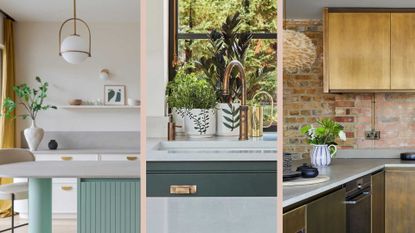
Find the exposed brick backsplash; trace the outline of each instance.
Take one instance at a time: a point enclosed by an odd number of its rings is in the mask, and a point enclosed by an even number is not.
[[[331,118],[344,125],[348,141],[339,143],[340,148],[346,149],[369,148],[395,148],[400,147],[415,148],[415,94],[407,93],[375,93],[376,109],[376,130],[380,130],[382,139],[375,141],[365,140],[364,132],[371,130],[371,103],[373,94],[323,94],[323,29],[321,20],[287,20],[285,24],[286,28],[302,32],[311,38],[317,49],[317,59],[311,69],[294,74],[284,74],[284,151],[301,154],[308,158],[310,147],[306,142],[304,136],[300,134],[299,130],[304,124],[315,123],[316,119]]]

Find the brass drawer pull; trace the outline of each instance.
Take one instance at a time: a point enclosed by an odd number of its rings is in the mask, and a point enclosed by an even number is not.
[[[197,185],[171,185],[170,188],[170,194],[181,195],[186,195],[195,194],[197,191]]]
[[[74,158],[71,156],[61,156],[61,159],[65,161],[70,161]]]
[[[61,189],[64,191],[70,191],[74,188],[71,186],[61,186]]]
[[[127,156],[126,158],[128,159],[126,160],[133,161],[137,160],[137,156]]]

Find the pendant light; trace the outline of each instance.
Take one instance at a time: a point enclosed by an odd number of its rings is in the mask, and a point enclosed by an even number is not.
[[[66,62],[73,64],[79,64],[85,61],[87,57],[91,57],[91,34],[90,29],[88,25],[84,20],[77,18],[76,11],[76,0],[74,0],[73,3],[74,10],[74,14],[73,18],[68,19],[62,23],[59,32],[59,46],[60,50],[59,55],[63,57]],[[78,34],[77,29],[77,23],[78,21],[82,23],[86,28],[88,32],[88,38],[89,42],[88,43]],[[62,30],[66,23],[70,22],[73,21],[73,33],[67,37],[62,41]]]

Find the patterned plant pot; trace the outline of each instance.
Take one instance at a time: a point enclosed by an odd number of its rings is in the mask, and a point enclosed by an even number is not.
[[[186,111],[185,122],[185,131],[186,135],[193,138],[206,137],[212,137],[216,132],[216,109],[189,109]]]
[[[330,166],[333,155],[337,152],[337,147],[334,145],[313,145],[313,147],[310,153],[311,162],[313,166],[320,167],[325,167]],[[330,148],[334,148],[332,152],[330,152]]]
[[[181,109],[176,108],[172,108],[172,114],[174,123],[175,121],[176,126],[182,126],[177,128],[176,129],[176,135],[184,135],[185,133],[185,127],[184,120],[186,113],[186,109],[180,108]]]
[[[217,111],[217,130],[216,135],[221,136],[235,136],[239,135],[239,131],[240,117],[239,118],[240,110],[240,104],[238,103],[218,103],[216,107]]]

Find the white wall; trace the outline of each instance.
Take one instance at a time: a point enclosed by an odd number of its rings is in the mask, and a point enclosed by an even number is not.
[[[68,105],[68,100],[75,98],[92,100],[103,99],[103,91],[104,85],[113,84],[127,85],[127,97],[139,99],[139,23],[89,23],[92,34],[92,57],[82,64],[74,65],[67,63],[58,55],[58,31],[61,23],[35,22],[18,22],[15,26],[16,50],[16,84],[27,83],[34,85],[34,76],[39,76],[50,84],[48,102],[57,105]],[[38,125],[48,131],[138,131],[140,119],[138,110],[66,110],[60,109],[40,113],[37,121]],[[103,68],[109,69],[111,78],[107,81],[103,81],[98,78],[99,71]],[[20,131],[28,126],[29,121],[18,120],[17,124],[18,136]]]

